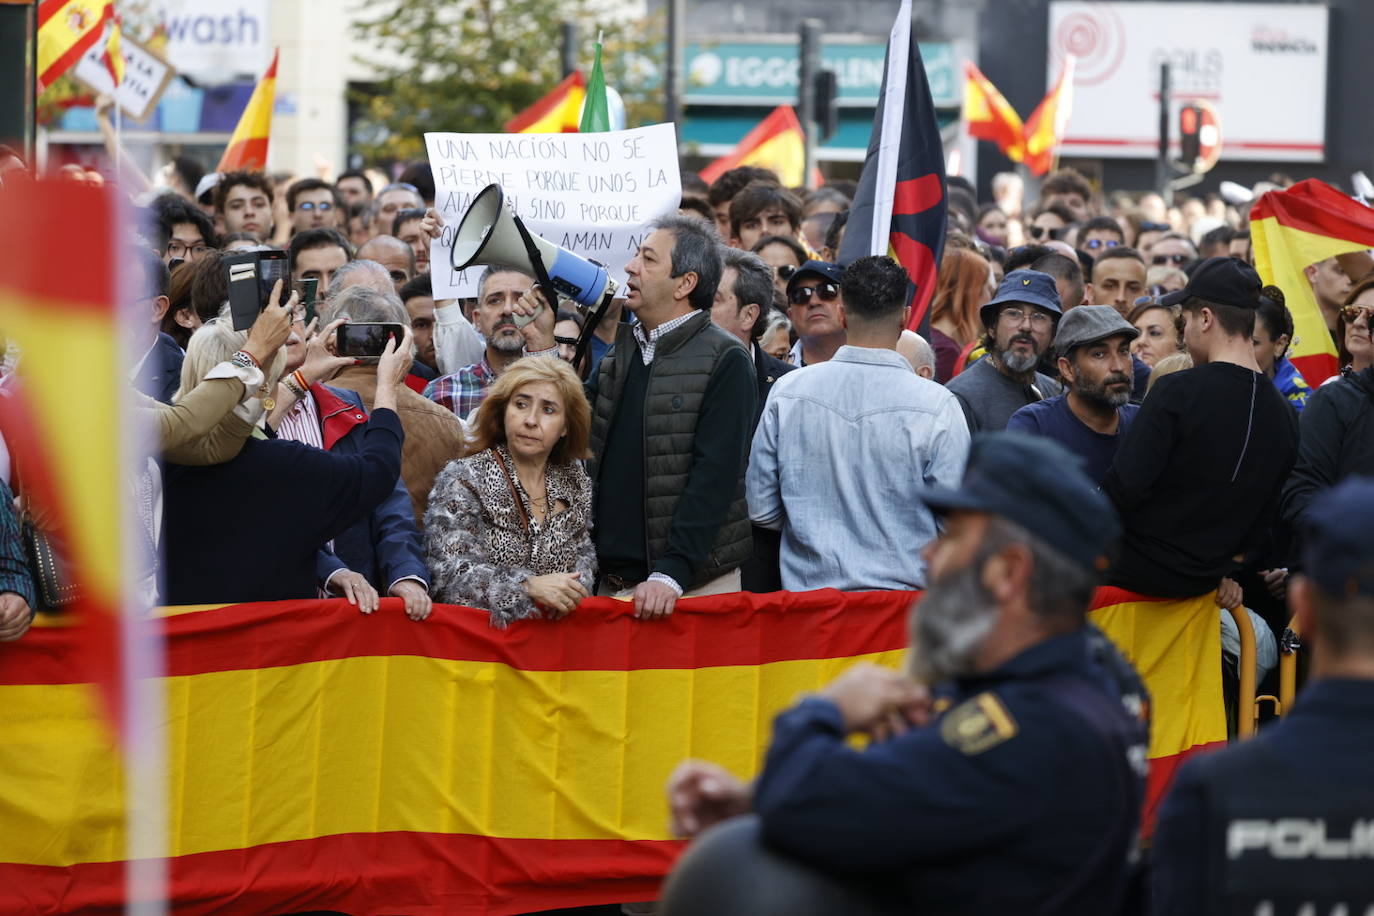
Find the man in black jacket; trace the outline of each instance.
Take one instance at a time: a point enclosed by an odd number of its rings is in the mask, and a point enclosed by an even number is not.
[[[1353,474],[1374,472],[1374,369],[1366,369],[1357,373],[1353,372],[1314,391],[1301,415],[1301,430],[1297,460],[1283,492],[1281,511],[1284,521],[1299,530],[1310,503],[1317,493],[1342,481]]]
[[[1121,553],[1109,578],[1110,584],[1160,598],[1190,598],[1211,592],[1236,568],[1235,557],[1247,550],[1276,517],[1281,488],[1294,463],[1298,441],[1297,419],[1285,399],[1257,366],[1251,336],[1262,282],[1251,266],[1230,258],[1211,258],[1199,265],[1185,288],[1160,299],[1165,306],[1182,305],[1185,341],[1196,367],[1164,377],[1155,386],[1131,424],[1102,485],[1119,512],[1125,531]]]
[[[616,340],[587,386],[593,409],[590,474],[595,487],[594,530],[603,594],[632,595],[637,617],[666,617],[683,594],[709,594],[739,590],[739,568],[753,553],[743,484],[757,396],[755,371],[740,341],[711,324],[710,310],[722,270],[718,239],[707,222],[674,214],[656,222],[628,266],[626,307],[638,317],[635,325],[622,324]]]
[[[737,337],[751,352],[756,370],[758,398],[750,434],[756,429],[769,393],[776,380],[797,367],[771,356],[758,345],[774,295],[771,270],[758,255],[734,248],[721,246],[724,269],[711,309],[712,319],[716,325]],[[754,555],[741,569],[741,588],[758,594],[782,590],[779,562],[781,532],[754,525],[752,529]]]
[[[712,321],[719,327],[737,337],[751,353],[755,365],[758,395],[753,424],[756,428],[769,392],[777,378],[797,367],[771,356],[756,345],[766,323],[774,294],[771,270],[758,255],[722,245],[721,251],[724,267],[711,308]]]

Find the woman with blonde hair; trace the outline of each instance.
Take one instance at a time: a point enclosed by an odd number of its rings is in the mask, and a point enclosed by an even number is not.
[[[492,626],[502,628],[515,620],[546,616],[557,619],[567,615],[590,593],[595,575],[595,550],[590,537],[592,485],[578,460],[588,457],[591,411],[576,373],[561,360],[535,356],[520,359],[500,375],[473,417],[471,435],[464,456],[449,463],[436,479],[425,518],[427,558],[435,601],[488,609]]]
[[[990,262],[970,248],[947,246],[941,261],[931,310],[930,343],[936,354],[936,381],[944,385],[953,377],[959,355],[965,346],[979,339],[983,333],[980,311],[982,305],[990,300],[995,290]]]

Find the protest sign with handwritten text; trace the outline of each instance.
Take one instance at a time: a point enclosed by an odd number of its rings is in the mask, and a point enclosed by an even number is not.
[[[568,250],[604,264],[623,288],[624,268],[643,239],[649,222],[678,208],[681,193],[674,125],[662,124],[628,130],[580,134],[478,134],[426,133],[425,139],[436,188],[435,206],[445,223],[442,237],[432,243],[431,260],[435,299],[475,296],[481,267],[452,271],[450,255],[454,235],[473,198],[490,183],[501,184],[509,203],[531,231]]]

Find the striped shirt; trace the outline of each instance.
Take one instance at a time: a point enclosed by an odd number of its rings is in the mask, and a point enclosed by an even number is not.
[[[312,393],[307,391],[304,397],[300,399],[282,419],[277,432],[279,438],[298,442],[318,448],[324,449],[319,412]]]

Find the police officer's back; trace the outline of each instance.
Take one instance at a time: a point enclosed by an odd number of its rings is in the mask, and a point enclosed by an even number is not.
[[[904,701],[896,672],[855,669],[777,718],[772,746],[751,798],[763,845],[828,877],[843,876],[878,906],[918,913],[1112,913],[1119,906],[1134,856],[1146,752],[1145,698],[1139,680],[1106,639],[1084,622],[1104,547],[1115,526],[1113,512],[1059,445],[1018,433],[976,436],[962,489],[920,495],[946,518],[946,532],[926,553],[932,586],[913,612],[912,670],[923,682],[938,684],[936,704],[911,729],[856,752],[844,740],[853,731],[882,732]],[[696,872],[693,850],[668,885],[664,914],[735,913],[727,879],[730,859]],[[734,870],[749,874],[747,858],[735,852]]]
[[[1155,844],[1154,912],[1170,914],[1361,914],[1374,911],[1374,479],[1353,478],[1314,500],[1309,510],[1304,575],[1292,580],[1289,595],[1306,644],[1313,648],[1312,681],[1285,718],[1249,742],[1190,762],[1180,773],[1162,809]]]

